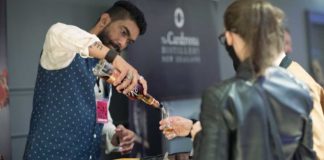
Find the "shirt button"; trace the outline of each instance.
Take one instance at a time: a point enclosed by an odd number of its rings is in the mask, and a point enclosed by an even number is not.
[[[95,133],[93,136],[95,139],[97,137]]]
[[[91,160],[92,158],[91,154],[89,158]]]

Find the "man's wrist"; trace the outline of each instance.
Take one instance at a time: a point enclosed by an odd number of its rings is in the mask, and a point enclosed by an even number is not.
[[[119,56],[119,53],[113,49],[109,49],[109,50],[105,56],[105,59],[110,63],[112,63],[116,57],[118,54]]]

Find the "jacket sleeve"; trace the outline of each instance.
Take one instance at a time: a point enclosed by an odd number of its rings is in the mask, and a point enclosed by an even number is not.
[[[308,160],[315,160],[316,158],[316,154],[314,150],[313,149],[313,144],[312,135],[313,137],[312,130],[312,121],[310,117],[307,117],[305,120],[303,131],[303,136],[301,142],[296,151],[293,159]]]
[[[221,160],[228,159],[228,130],[224,121],[220,95],[216,95],[218,93],[209,88],[204,94],[202,98],[202,103],[201,108],[200,119],[202,127],[202,131],[199,133],[195,139],[194,146],[194,159],[201,160]]]

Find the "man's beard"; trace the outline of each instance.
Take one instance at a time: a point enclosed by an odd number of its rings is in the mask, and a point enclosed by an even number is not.
[[[121,52],[121,49],[118,44],[114,43],[113,41],[108,38],[108,34],[104,31],[102,31],[98,36],[98,37],[104,45],[110,48],[110,49],[114,49],[118,52]]]

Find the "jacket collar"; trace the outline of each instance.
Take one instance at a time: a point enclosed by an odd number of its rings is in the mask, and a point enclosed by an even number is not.
[[[252,79],[254,74],[253,73],[252,67],[250,61],[249,57],[248,59],[247,59],[241,63],[237,70],[236,75],[237,78],[240,78],[245,80]]]

